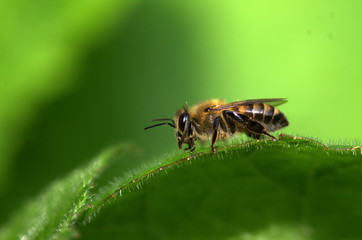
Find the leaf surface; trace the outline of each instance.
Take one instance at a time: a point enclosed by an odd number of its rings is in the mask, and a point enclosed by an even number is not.
[[[97,184],[99,179],[94,179],[116,152],[125,150],[124,146],[112,149],[102,154],[87,167],[76,170],[67,177],[54,183],[40,196],[21,209],[6,226],[1,228],[0,239],[71,239],[75,237],[82,239],[107,239],[111,238],[128,239],[239,239],[247,240],[262,239],[358,239],[362,234],[360,224],[362,220],[362,189],[362,154],[361,147],[349,147],[342,149],[335,147],[327,147],[313,140],[281,135],[281,141],[263,140],[225,146],[218,149],[215,156],[207,149],[202,149],[191,156],[187,153],[169,155],[159,160],[140,167],[132,172],[125,173],[106,187]],[[94,183],[98,188],[93,189]]]
[[[118,236],[122,239],[358,239],[362,234],[361,224],[362,220],[362,156],[360,147],[348,148],[341,150],[325,146],[312,140],[283,135],[281,141],[261,141],[220,148],[215,156],[208,151],[175,160],[169,157],[146,170],[142,169],[127,178],[121,179],[113,188],[114,192],[99,198],[95,203],[95,207],[89,210],[85,216],[88,220],[97,216],[91,223],[81,227],[81,239],[94,239],[114,236]],[[95,213],[98,208],[105,205],[98,217]]]

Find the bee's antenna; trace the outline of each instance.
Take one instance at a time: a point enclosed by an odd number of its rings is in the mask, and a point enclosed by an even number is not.
[[[173,121],[173,119],[171,118],[160,118],[156,119],[151,120],[153,121]]]
[[[175,123],[173,119],[171,118],[161,118],[157,119],[153,119],[152,121],[171,121],[173,126],[174,127],[175,127]]]
[[[175,128],[175,125],[167,122],[162,122],[164,123],[160,123],[150,126],[149,126],[143,129],[146,130],[147,130],[147,129],[159,126],[167,124],[172,127]]]

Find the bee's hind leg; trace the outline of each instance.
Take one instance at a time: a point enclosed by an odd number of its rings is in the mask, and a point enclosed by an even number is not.
[[[246,133],[248,137],[253,138],[258,140],[263,139],[266,137],[264,136],[268,136],[271,137],[274,141],[278,140],[273,136],[271,135],[267,132],[266,131],[260,134],[254,133],[249,131]]]
[[[266,130],[266,128],[262,123],[255,121],[251,119],[247,116],[238,112],[225,110],[224,113],[227,116],[235,120],[239,123],[246,127],[248,136],[258,139],[260,139],[261,135],[265,135],[270,137],[275,141],[277,140],[274,136],[270,135]]]
[[[261,134],[262,135],[265,135],[271,137],[274,141],[278,140],[276,138],[267,132],[264,125],[256,121],[250,120],[248,125],[247,127],[249,131],[253,138],[255,134],[256,136],[260,137],[256,139],[260,139]]]
[[[247,136],[251,138],[257,139],[258,140],[262,138],[263,136],[260,134],[256,134],[249,131],[245,133],[247,134]]]
[[[278,139],[271,135],[267,132],[265,132],[267,131],[263,132],[263,134],[268,136],[272,138],[274,140],[272,141],[277,141]]]

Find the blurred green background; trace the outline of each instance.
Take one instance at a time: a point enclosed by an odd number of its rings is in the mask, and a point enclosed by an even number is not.
[[[35,196],[53,180],[64,176],[73,169],[82,165],[105,148],[119,142],[131,142],[142,148],[142,153],[128,158],[119,163],[112,174],[120,173],[171,151],[178,150],[172,128],[162,127],[145,132],[143,128],[149,124],[152,118],[172,117],[176,110],[187,102],[191,105],[210,98],[222,98],[231,101],[253,98],[287,97],[290,101],[280,108],[288,117],[291,125],[282,132],[312,137],[327,142],[331,139],[356,144],[362,139],[361,111],[362,95],[362,1],[352,0],[347,2],[337,1],[188,1],[121,1],[111,0],[49,1],[41,0],[25,1],[15,0],[0,3],[0,175],[1,223],[5,222],[11,213],[28,200]]]

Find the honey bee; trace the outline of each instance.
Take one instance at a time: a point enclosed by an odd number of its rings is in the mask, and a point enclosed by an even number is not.
[[[218,138],[225,139],[229,138],[236,133],[245,133],[251,138],[260,139],[263,135],[268,136],[274,140],[278,140],[268,132],[273,132],[289,125],[288,121],[284,114],[275,107],[276,106],[286,103],[288,99],[282,98],[275,98],[271,99],[258,99],[239,101],[228,103],[219,99],[214,99],[197,104],[191,108],[185,107],[177,111],[173,119],[169,118],[154,119],[153,121],[164,121],[151,126],[146,127],[145,130],[154,127],[164,125],[168,125],[176,129],[176,137],[180,150],[183,144],[189,145],[185,150],[189,150],[191,154],[196,148],[195,140],[206,141],[211,141],[211,150],[215,155],[215,145]]]

